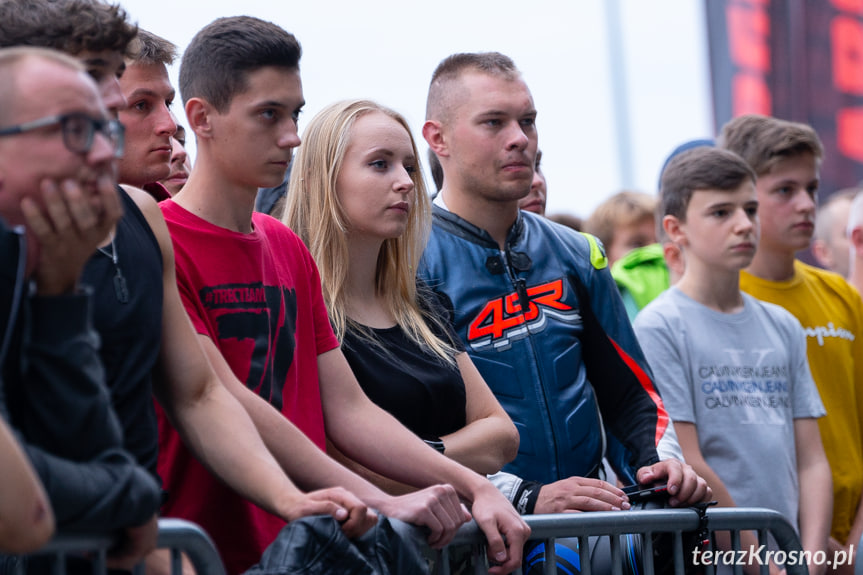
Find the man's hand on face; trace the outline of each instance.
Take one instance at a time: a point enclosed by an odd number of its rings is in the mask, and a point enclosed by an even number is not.
[[[101,177],[93,194],[87,194],[80,184],[72,180],[58,182],[46,180],[41,183],[42,204],[27,196],[20,203],[31,237],[38,243],[40,256],[34,274],[37,290],[40,295],[56,295],[73,292],[85,264],[100,244],[105,241],[122,215],[122,206],[113,181],[108,177]]]

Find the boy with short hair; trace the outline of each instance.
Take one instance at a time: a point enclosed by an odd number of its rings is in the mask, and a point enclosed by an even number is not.
[[[849,546],[858,542],[863,531],[863,432],[863,303],[858,293],[839,275],[807,265],[795,258],[796,253],[809,247],[813,234],[820,166],[823,150],[819,137],[810,126],[758,115],[746,115],[729,121],[723,128],[717,144],[739,154],[756,173],[762,237],[760,246],[751,263],[741,275],[741,289],[757,298],[782,306],[797,318],[806,332],[809,365],[827,413],[818,423],[832,473],[834,502],[830,549],[852,551]]]
[[[655,230],[655,215],[656,197],[646,193],[628,190],[624,190],[613,195],[599,205],[585,222],[585,231],[597,237],[603,243],[610,266],[634,249],[656,243]]]
[[[705,477],[720,505],[766,507],[779,511],[798,528],[805,551],[826,551],[831,509],[830,471],[815,420],[825,414],[806,361],[804,334],[795,318],[779,306],[759,301],[739,290],[739,275],[755,256],[759,235],[754,172],[735,153],[703,146],[683,153],[669,162],[662,179],[661,208],[664,230],[685,253],[686,268],[680,281],[648,305],[636,318],[634,326],[674,424],[686,461]]]
[[[492,573],[508,573],[520,564],[522,546],[530,531],[512,506],[488,480],[435,451],[365,397],[339,348],[328,319],[317,269],[307,249],[293,232],[273,218],[253,210],[258,187],[276,186],[283,178],[294,148],[300,144],[296,123],[304,101],[299,65],[301,49],[295,37],[273,24],[252,17],[220,18],[199,31],[186,50],[180,67],[180,85],[189,127],[197,135],[197,157],[188,182],[176,197],[160,203],[174,243],[178,281],[183,301],[210,361],[249,411],[266,443],[288,474],[302,487],[341,485],[381,512],[430,528],[429,544],[445,546],[467,518],[457,496],[472,504],[472,515],[488,538]],[[224,555],[233,557],[231,572],[249,564],[278,533],[280,525],[223,485],[184,450],[168,421],[161,418],[160,472],[175,499],[169,512],[202,523]],[[323,452],[327,439],[348,456],[376,472],[411,485],[433,487],[400,497],[389,496],[328,458]]]
[[[596,236],[604,245],[609,262],[610,270],[620,292],[630,321],[654,298],[670,285],[669,271],[663,256],[663,247],[656,240],[656,197],[647,193],[625,190],[613,195],[599,205],[585,222],[585,231]]]

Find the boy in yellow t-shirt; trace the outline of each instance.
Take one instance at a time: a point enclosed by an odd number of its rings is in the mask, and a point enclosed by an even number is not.
[[[751,264],[741,274],[741,289],[757,298],[783,306],[799,319],[807,335],[807,353],[811,371],[828,414],[818,422],[832,473],[834,500],[830,547],[835,550],[855,551],[863,529],[861,494],[863,490],[863,341],[863,299],[840,275],[810,266],[796,259],[795,254],[809,246],[813,235],[820,167],[823,151],[819,137],[810,126],[762,116],[748,115],[731,120],[723,128],[717,145],[741,154],[757,174],[757,193],[761,226],[761,243]]]

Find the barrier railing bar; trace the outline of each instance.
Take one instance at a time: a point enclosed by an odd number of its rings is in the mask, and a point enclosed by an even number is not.
[[[472,560],[475,567],[475,575],[482,575],[486,573],[486,544],[481,544],[473,547],[472,552]]]
[[[170,551],[170,558],[171,574],[182,573],[182,554],[180,550],[176,548],[172,548]]]
[[[210,575],[227,575],[224,566],[209,535],[201,528],[195,524],[187,521],[171,518],[164,518],[159,520],[159,536],[157,540],[157,548],[179,548],[187,552],[196,573]],[[174,559],[172,554],[172,573],[182,573],[181,559],[177,558],[180,564],[180,571],[175,571]]]
[[[74,532],[64,532],[56,536],[43,547],[31,554],[34,555],[54,555],[60,553],[75,552],[85,549],[108,549],[117,541],[117,537],[112,534],[96,534],[72,531]]]
[[[611,559],[612,575],[622,575],[622,566],[620,544],[620,535],[616,535],[610,538],[610,545]]]
[[[186,552],[198,575],[226,575],[225,569],[211,539],[203,529],[193,523],[178,519],[163,518],[159,520],[157,548],[171,548],[171,565],[172,573],[178,575],[182,573],[182,552]],[[77,554],[83,551],[93,552],[92,571],[93,575],[104,575],[107,571],[107,550],[113,547],[118,540],[115,534],[99,534],[80,532],[62,532],[37,551],[33,552],[30,556],[51,556],[50,571],[53,575],[65,575],[65,559],[68,554]],[[16,559],[11,570],[16,575],[25,575],[25,561]],[[133,575],[146,575],[144,566],[142,562],[133,569]]]
[[[647,557],[652,557],[654,552],[653,547],[653,531],[648,531],[645,535],[644,542],[645,548],[644,555]],[[644,564],[645,575],[654,575],[654,568],[653,561],[645,561]]]
[[[450,558],[449,547],[444,547],[440,552],[438,564],[439,566],[438,571],[439,575],[451,575],[450,562]]]
[[[854,575],[863,575],[863,556],[858,556],[861,558],[855,561],[854,571]],[[858,543],[858,549],[857,554],[860,548],[863,543],[863,536],[862,534],[860,540]]]
[[[532,529],[531,540],[545,540],[545,558],[544,573],[556,573],[555,539],[578,538],[581,575],[592,575],[588,537],[609,537],[613,575],[622,575],[622,552],[620,536],[630,534],[643,534],[643,558],[653,557],[653,533],[673,533],[674,568],[676,575],[683,575],[685,562],[682,532],[697,530],[700,524],[699,513],[693,509],[664,509],[656,510],[597,512],[580,514],[538,515],[524,517]],[[178,519],[160,519],[157,547],[171,549],[171,572],[178,575],[182,572],[182,551],[186,552],[198,575],[225,575],[225,569],[210,537],[198,525]],[[740,550],[740,530],[755,530],[760,544],[766,543],[768,530],[782,550],[801,550],[800,540],[795,530],[778,512],[753,508],[715,509],[707,510],[709,532],[730,531],[733,549]],[[94,565],[94,573],[105,573],[106,552],[117,539],[110,535],[63,533],[33,555],[55,555],[51,570],[55,575],[63,575],[65,554],[87,550],[98,551]],[[474,521],[460,528],[450,547],[469,544],[476,573],[485,573],[485,551],[484,538]],[[806,564],[785,564],[787,575],[808,575]],[[438,561],[439,574],[447,575],[451,572],[449,560]],[[653,561],[644,561],[647,575],[654,575]],[[14,573],[23,575],[23,565],[20,561],[14,568]],[[863,568],[858,563],[854,575],[863,575]],[[769,567],[762,565],[759,574],[767,575]],[[451,556],[448,548],[441,552],[441,558]],[[713,575],[714,566],[708,566],[708,574]],[[741,573],[740,566],[734,566],[736,575]],[[143,575],[136,567],[136,575]]]
[[[741,549],[741,544],[740,535],[739,531],[732,531],[731,536],[731,541],[732,549]],[[734,575],[742,575],[742,565],[736,564],[733,567],[733,571]]]
[[[759,542],[768,540],[768,535],[766,529],[758,529],[757,532]],[[765,564],[760,566],[760,575],[769,575],[769,565]],[[763,552],[758,555],[762,558],[762,562],[765,558],[765,552]]]
[[[579,547],[580,564],[581,572],[585,575],[591,575],[591,567],[589,543],[587,537],[581,536],[578,537]],[[545,545],[549,545],[548,541]]]
[[[107,550],[103,548],[99,549],[93,561],[93,565],[92,570],[93,575],[96,575],[107,572]]]
[[[544,571],[544,575],[556,575],[557,571],[556,566],[557,561],[556,550],[552,539],[547,539],[544,541],[545,549],[545,554],[546,558],[543,571]]]
[[[581,575],[591,575],[590,553],[587,536],[610,536],[613,575],[621,575],[621,552],[619,536],[627,534],[645,534],[644,557],[653,557],[652,534],[670,532],[673,536],[674,571],[676,575],[684,575],[685,562],[682,533],[697,530],[700,525],[700,514],[693,508],[630,511],[594,512],[575,515],[567,514],[534,515],[524,517],[532,529],[531,540],[544,540],[546,557],[543,573],[556,573],[553,540],[578,537]],[[712,508],[706,512],[709,532],[730,531],[733,550],[740,550],[740,530],[752,530],[757,532],[759,545],[768,543],[768,531],[782,550],[803,550],[797,533],[781,514],[772,510],[757,508]],[[485,540],[476,524],[472,522],[460,528],[450,546],[471,545],[475,552],[481,549],[478,543]],[[787,575],[809,575],[805,562],[785,565]],[[645,561],[646,575],[654,575],[652,561]],[[705,565],[707,575],[715,575],[715,566]],[[440,574],[449,574],[449,564],[441,566]],[[768,575],[768,566],[761,565],[760,575]],[[742,575],[742,566],[734,565],[735,575]],[[481,572],[482,561],[475,561],[477,572]],[[863,575],[863,569],[859,569],[854,575]]]
[[[56,554],[52,559],[51,569],[52,575],[64,575],[65,557],[65,552],[61,552]]]
[[[678,575],[684,575],[684,565],[682,533],[681,531],[675,531],[673,538],[673,550],[675,574]],[[652,563],[652,561],[647,561],[647,563]]]

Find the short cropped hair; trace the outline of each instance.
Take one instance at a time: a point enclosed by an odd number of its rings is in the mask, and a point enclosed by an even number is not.
[[[736,153],[720,148],[701,146],[683,152],[673,158],[662,173],[659,216],[671,215],[685,222],[687,209],[694,192],[701,190],[735,191],[746,181],[756,182],[756,175],[753,169]]]
[[[0,47],[23,46],[34,46],[54,49],[74,56],[84,52],[95,52],[110,51],[126,54],[137,33],[137,26],[128,22],[126,12],[118,5],[106,3],[101,0],[1,0],[0,5]]]
[[[856,187],[839,190],[830,194],[824,202],[819,205],[816,214],[815,226],[813,238],[831,243],[831,233],[835,225],[837,216],[841,210],[845,210],[849,208],[852,201],[859,191],[863,188]]]
[[[613,242],[616,229],[636,224],[649,218],[653,220],[656,203],[656,199],[653,195],[642,192],[624,190],[613,195],[596,207],[593,212],[584,223],[584,228],[586,232],[597,237],[607,249]]]
[[[19,68],[27,65],[27,61],[33,59],[41,59],[53,62],[70,69],[81,71],[85,70],[82,64],[74,58],[64,53],[48,48],[28,46],[20,46],[8,48],[0,48],[0,128],[16,122],[16,103],[26,98],[27,94],[19,94],[17,90],[17,73]]]
[[[157,64],[172,65],[176,59],[177,55],[177,46],[169,41],[151,32],[139,28],[137,36],[132,44],[128,58],[132,63],[147,65]]]
[[[717,141],[718,146],[735,152],[746,161],[758,176],[768,173],[776,164],[784,159],[807,153],[812,154],[817,161],[823,157],[823,148],[820,138],[812,127],[806,124],[787,121],[771,117],[753,114],[734,118],[725,124]]]
[[[459,53],[451,55],[439,63],[432,76],[427,99],[426,120],[438,119],[447,119],[450,104],[453,100],[453,81],[458,79],[467,72],[476,72],[503,77],[507,79],[515,79],[521,75],[511,58],[498,52],[483,52],[479,53]]]
[[[198,97],[207,101],[221,114],[228,109],[234,97],[248,90],[248,74],[264,67],[276,67],[291,70],[298,70],[302,52],[300,44],[294,36],[275,24],[254,17],[237,16],[217,19],[197,33],[183,55],[179,77],[180,88],[184,104],[191,98]]]

